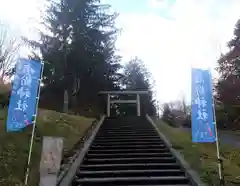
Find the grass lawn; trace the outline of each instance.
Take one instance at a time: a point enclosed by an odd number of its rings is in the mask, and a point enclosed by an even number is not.
[[[184,156],[185,160],[189,163],[192,168],[198,172],[203,182],[207,183],[209,185],[218,185],[218,169],[216,153],[216,145],[207,143],[203,144],[193,143],[191,140],[191,133],[186,132],[182,131],[177,128],[173,128],[166,124],[161,121],[157,121],[157,125],[161,132],[169,139],[172,144],[173,148],[179,151]],[[224,164],[224,173],[226,182],[226,186],[236,185],[240,185],[240,149],[236,149],[229,146],[221,145],[220,149]]]
[[[232,134],[236,136],[240,136],[240,130],[230,131],[232,130],[221,130],[221,133],[223,133],[227,134],[232,135]]]
[[[31,126],[21,132],[6,133],[6,124],[7,110],[0,110],[0,186],[22,186],[23,184],[27,159],[32,127]],[[59,113],[52,111],[42,110],[40,109],[37,121],[37,136],[53,136],[64,137],[64,148],[69,149],[76,143],[93,121],[94,120],[82,117],[67,115]],[[30,174],[29,180],[30,186],[35,186],[39,184],[39,167],[41,152],[41,140],[35,140],[34,144]]]

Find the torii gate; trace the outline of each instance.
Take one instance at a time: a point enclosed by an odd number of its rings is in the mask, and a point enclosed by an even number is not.
[[[146,91],[102,91],[98,93],[101,94],[107,94],[107,117],[109,117],[111,113],[110,112],[111,104],[118,103],[135,103],[137,106],[137,116],[140,116],[141,112],[140,114],[140,95],[144,94],[148,94],[150,92]],[[130,95],[133,94],[131,95],[136,95],[136,99],[134,100],[111,100],[111,95],[128,95],[126,94]]]

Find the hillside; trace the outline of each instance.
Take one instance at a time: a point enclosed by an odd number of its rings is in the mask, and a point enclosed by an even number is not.
[[[185,131],[178,128],[175,128],[168,125],[161,121],[158,121],[157,125],[161,132],[169,139],[172,144],[174,149],[178,151],[183,155],[185,160],[189,163],[190,167],[198,172],[201,177],[203,181],[209,185],[218,185],[218,179],[219,181],[218,173],[218,169],[216,153],[216,147],[215,143],[193,143],[191,140],[191,133]],[[220,152],[223,159],[224,168],[223,172],[225,176],[226,186],[235,185],[240,185],[240,176],[239,178],[240,172],[240,148],[234,148],[233,146],[220,143]]]
[[[64,146],[65,150],[70,149],[80,138],[92,123],[93,119],[82,117],[70,115],[63,114],[52,111],[44,110],[40,110],[39,113],[37,123],[37,135],[34,142],[33,157],[31,166],[30,183],[29,185],[33,186],[38,185],[38,181],[41,145],[41,136],[53,136],[64,137]],[[7,133],[5,125],[6,124],[7,112],[6,110],[0,110],[0,186],[11,186],[22,185],[24,178],[27,161],[28,151],[31,134],[32,127],[27,128],[23,132]]]

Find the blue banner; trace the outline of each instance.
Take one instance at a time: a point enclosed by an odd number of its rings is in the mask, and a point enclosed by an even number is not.
[[[210,71],[206,70],[196,69],[192,69],[192,141],[195,142],[215,142],[216,140],[215,126],[213,125],[215,124],[213,116],[213,106],[212,87],[212,83]]]
[[[7,131],[18,131],[27,126],[33,124],[33,120],[36,110],[36,106],[39,87],[42,66],[41,62],[27,59],[20,59],[17,64],[13,82],[11,95],[10,102],[8,110],[7,127]]]

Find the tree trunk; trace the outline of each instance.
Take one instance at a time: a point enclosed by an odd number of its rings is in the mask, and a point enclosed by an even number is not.
[[[63,111],[64,113],[68,113],[69,100],[69,96],[68,91],[66,88],[64,91],[64,100]]]

